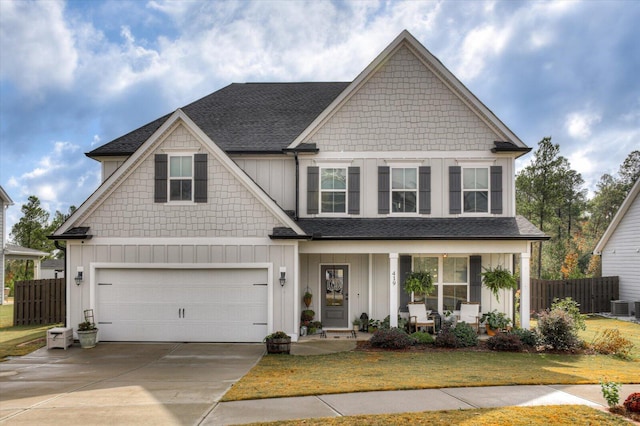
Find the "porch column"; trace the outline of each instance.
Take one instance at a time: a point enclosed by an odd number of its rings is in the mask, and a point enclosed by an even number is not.
[[[390,303],[390,327],[397,327],[398,325],[397,315],[398,311],[398,265],[398,261],[399,257],[398,253],[389,253],[390,269],[390,281],[389,279],[390,287],[389,299]]]
[[[520,278],[521,282],[520,308],[521,328],[526,329],[530,329],[530,252],[521,253]]]

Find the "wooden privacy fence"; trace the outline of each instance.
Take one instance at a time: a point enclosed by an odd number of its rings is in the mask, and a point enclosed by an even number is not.
[[[587,278],[581,279],[559,280],[547,280],[531,279],[531,295],[530,302],[532,311],[540,312],[551,307],[554,298],[564,299],[562,298],[570,297],[579,304],[581,313],[611,312],[611,300],[618,300],[619,296],[619,277],[614,277]]]
[[[64,323],[66,314],[66,298],[65,281],[63,277],[56,279],[45,279],[15,282],[14,291],[14,325],[27,325]]]

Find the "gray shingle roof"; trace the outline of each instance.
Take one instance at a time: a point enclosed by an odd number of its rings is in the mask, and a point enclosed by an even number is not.
[[[308,82],[306,83],[258,83],[232,84],[181,108],[220,148],[227,152],[280,152],[290,144],[347,86],[349,82]],[[165,122],[169,115],[161,117],[86,154],[90,157],[103,156],[130,155],[139,147]]]
[[[448,218],[361,218],[299,219],[297,223],[312,239],[317,240],[323,239],[328,240],[548,240],[548,237],[522,216],[515,217],[470,217]],[[271,238],[278,239],[291,238],[295,236],[286,228],[275,228]]]

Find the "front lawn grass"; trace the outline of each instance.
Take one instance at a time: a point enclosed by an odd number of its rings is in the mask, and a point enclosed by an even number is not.
[[[474,352],[453,350],[438,352],[359,352],[355,351],[313,356],[269,355],[263,357],[259,363],[224,395],[223,401],[352,392],[480,386],[559,384],[598,384],[601,379],[624,383],[640,383],[640,359],[636,356],[629,360],[603,355],[588,355],[488,352]],[[595,323],[599,328],[619,328],[626,338],[637,338],[640,333],[640,325],[614,320],[587,320],[588,333]]]
[[[591,425],[614,426],[630,425],[621,417],[584,406],[572,405],[565,406],[515,407],[507,407],[496,409],[481,409],[455,410],[379,415],[369,415],[338,417],[331,417],[266,423],[256,423],[252,425],[297,425],[301,424],[310,425],[365,425],[380,426],[394,424],[429,425],[464,425],[468,426],[477,425],[534,425],[546,426],[551,424],[556,425]]]
[[[46,345],[46,331],[56,325],[40,325],[18,326],[13,326],[13,305],[0,305],[0,362],[4,361],[10,356],[20,356],[25,355]]]

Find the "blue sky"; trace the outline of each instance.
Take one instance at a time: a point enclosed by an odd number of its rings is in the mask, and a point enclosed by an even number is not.
[[[424,1],[396,2],[374,1],[218,1],[16,1],[0,0],[0,183],[16,204],[8,210],[8,231],[20,216],[20,206],[34,193],[49,211],[67,211],[70,205],[79,205],[99,186],[100,164],[83,155],[92,149],[233,82],[265,81],[351,81],[403,30],[407,29],[534,150],[541,139],[549,135],[592,190],[602,173],[614,173],[630,152],[640,146],[640,1]],[[520,167],[533,157],[531,153],[518,163]]]

